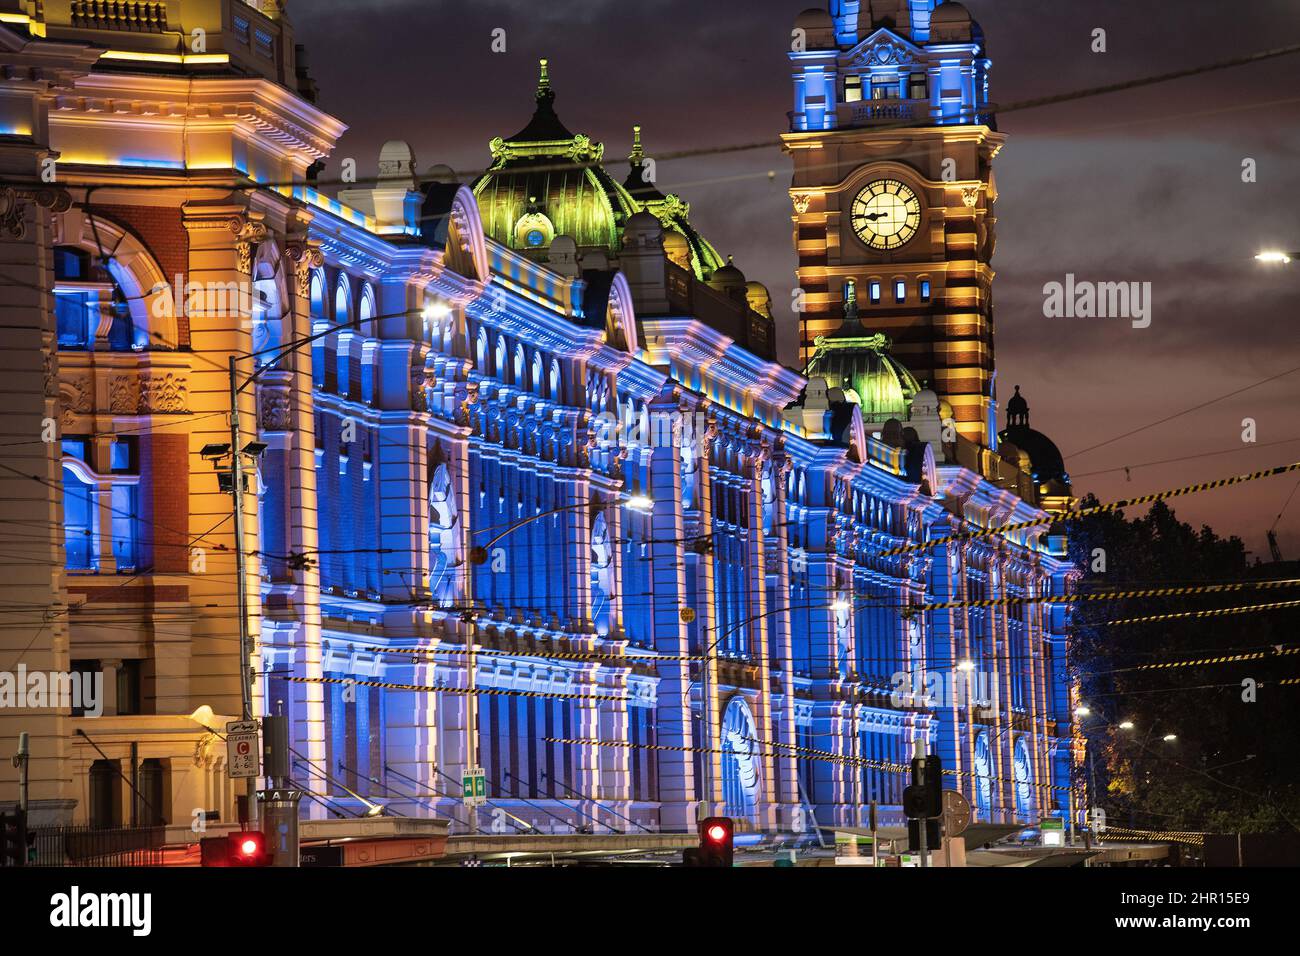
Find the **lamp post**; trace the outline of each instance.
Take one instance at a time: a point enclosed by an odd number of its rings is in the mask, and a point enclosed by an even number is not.
[[[1289,252],[1275,249],[1273,250],[1265,250],[1255,256],[1256,260],[1264,264],[1273,265],[1286,265],[1295,260],[1300,259],[1300,251],[1294,252]]]

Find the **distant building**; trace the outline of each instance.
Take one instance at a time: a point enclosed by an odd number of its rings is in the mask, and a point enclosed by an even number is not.
[[[321,111],[283,3],[187,3],[185,29],[204,28],[202,52],[167,19],[174,3],[0,2],[0,257],[5,270],[0,343],[9,400],[0,412],[1,659],[48,671],[104,675],[102,716],[60,705],[0,709],[0,752],[11,754],[20,730],[32,734],[31,795],[36,822],[167,823],[183,835],[198,812],[236,813],[220,730],[241,711],[232,505],[203,449],[230,440],[228,359],[236,357],[243,435],[264,444],[244,509],[256,713],[291,715],[296,782],[316,794],[304,812],[317,817],[379,805],[471,823],[459,800],[462,771],[479,764],[489,779],[483,830],[687,829],[703,809],[765,831],[862,824],[872,800],[894,824],[917,740],[939,754],[983,820],[1028,821],[1069,806],[1071,725],[1064,601],[1075,573],[1045,512],[1071,500],[1056,449],[1017,415],[997,447],[990,324],[992,157],[1000,141],[984,116],[982,39],[956,3],[912,2],[870,25],[856,2],[799,17],[810,51],[794,56],[799,101],[790,135],[801,282],[808,294],[807,377],[779,364],[770,297],[693,228],[687,201],[662,189],[637,131],[625,178],[605,171],[603,146],[560,122],[548,63],[542,66],[531,119],[517,135],[493,141],[487,171],[464,185],[444,166],[422,175],[406,143],[385,143],[375,176],[330,197],[314,181],[345,125]],[[960,180],[884,155],[873,124],[924,101],[935,124],[892,135],[955,150]],[[908,214],[910,199],[861,199],[884,165],[922,202],[916,238],[878,248],[844,227]],[[804,157],[815,139],[844,166],[817,171]],[[1,760],[0,804],[17,799],[14,769]],[[1038,525],[991,536],[981,531],[1033,519]],[[898,91],[874,94],[888,63]]]

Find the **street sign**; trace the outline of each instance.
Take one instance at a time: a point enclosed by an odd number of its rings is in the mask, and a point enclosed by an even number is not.
[[[971,818],[971,807],[969,801],[959,792],[955,790],[944,790],[943,795],[943,815],[944,833],[951,838],[961,835],[968,828]]]
[[[683,607],[680,612],[680,620],[684,623],[689,625],[696,620],[696,613],[694,609],[689,607]]]
[[[462,776],[463,802],[466,806],[475,807],[480,806],[486,803],[486,772],[481,768],[476,767],[467,769]]]
[[[228,773],[232,779],[258,777],[260,767],[259,725],[256,720],[230,722],[226,725]]]
[[[300,849],[300,867],[340,867],[344,865],[344,847],[339,845],[318,846],[304,847]]]
[[[1040,821],[1040,831],[1043,846],[1064,846],[1064,821],[1060,818],[1045,818]]]

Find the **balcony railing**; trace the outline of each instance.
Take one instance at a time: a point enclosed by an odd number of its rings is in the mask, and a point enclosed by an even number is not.
[[[38,867],[114,867],[159,866],[163,863],[163,847],[166,837],[165,826],[126,828],[97,828],[86,826],[34,828],[28,832],[28,865]]]

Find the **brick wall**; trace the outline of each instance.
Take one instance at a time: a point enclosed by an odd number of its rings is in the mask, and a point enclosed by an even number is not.
[[[157,262],[168,282],[174,284],[177,275],[187,277],[189,255],[188,234],[184,227],[180,209],[173,207],[130,207],[114,205],[96,205],[93,211],[116,221],[132,230]],[[190,341],[189,316],[177,316],[178,340],[181,347],[189,347]]]

